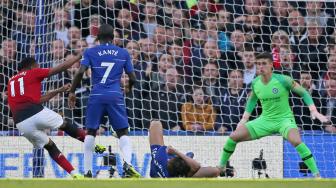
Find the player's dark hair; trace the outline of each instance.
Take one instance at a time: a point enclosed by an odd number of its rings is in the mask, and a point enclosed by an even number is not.
[[[99,27],[98,36],[97,34],[97,39],[101,42],[108,42],[113,40],[114,38],[114,30],[112,26],[108,24],[103,24]]]
[[[33,57],[27,57],[23,59],[20,63],[18,67],[18,69],[19,71],[28,69],[33,65],[34,65],[36,61],[35,60]]]
[[[167,170],[169,174],[170,177],[187,177],[190,170],[190,166],[181,158],[180,157],[176,157],[172,159],[171,159],[168,164],[167,166]]]
[[[264,53],[261,53],[256,56],[256,60],[261,59],[267,59],[271,61],[272,62],[273,62],[273,58],[272,54],[267,52],[262,52]]]

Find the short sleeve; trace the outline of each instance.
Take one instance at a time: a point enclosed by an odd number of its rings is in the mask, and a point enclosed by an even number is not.
[[[291,90],[294,85],[295,81],[294,82],[293,78],[290,77],[285,75],[281,75],[280,80],[283,85],[286,89]]]
[[[90,66],[90,62],[88,54],[88,50],[85,50],[83,54],[83,56],[80,63],[82,65],[86,65],[84,66],[88,67]]]
[[[132,64],[130,56],[128,52],[126,51],[125,55],[126,53],[126,61],[125,68],[125,72],[128,74],[134,71],[133,64]]]
[[[48,68],[35,68],[37,69],[33,69],[32,75],[37,78],[37,79],[41,81],[49,76],[49,73],[50,69]]]

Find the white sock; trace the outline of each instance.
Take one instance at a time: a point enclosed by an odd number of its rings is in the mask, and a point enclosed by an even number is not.
[[[84,170],[86,174],[90,169],[92,173],[92,165],[93,155],[95,143],[95,137],[91,135],[86,135],[84,141]]]
[[[122,155],[123,159],[129,164],[131,164],[132,154],[132,144],[129,137],[125,135],[123,136],[119,139],[119,145]]]

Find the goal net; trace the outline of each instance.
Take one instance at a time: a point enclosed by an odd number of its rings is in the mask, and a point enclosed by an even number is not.
[[[336,56],[335,1],[231,0],[187,0],[183,1],[163,0],[45,0],[1,0],[0,5],[0,86],[1,91],[0,136],[0,178],[42,177],[63,178],[69,176],[41,149],[35,149],[18,131],[13,121],[7,101],[7,83],[10,77],[17,73],[21,60],[26,57],[34,57],[41,67],[52,67],[82,52],[87,48],[100,44],[96,39],[99,26],[106,22],[114,27],[114,44],[127,49],[131,57],[137,80],[132,90],[127,90],[128,77],[124,74],[120,82],[124,92],[134,152],[132,163],[143,176],[148,177],[150,165],[150,150],[148,140],[148,130],[152,119],[161,120],[164,130],[165,145],[172,145],[183,152],[193,152],[195,159],[205,166],[218,166],[221,151],[230,133],[235,130],[244,111],[252,80],[259,74],[255,63],[256,55],[267,52],[273,55],[273,66],[274,72],[290,76],[309,91],[319,111],[330,119],[330,123],[322,124],[317,120],[311,120],[309,110],[300,97],[291,93],[289,101],[303,140],[311,150],[317,162],[322,177],[335,178],[336,174],[336,109]],[[238,144],[237,149],[230,160],[230,164],[234,169],[234,177],[247,178],[268,176],[272,178],[295,178],[312,177],[294,148],[278,134],[255,141]],[[107,117],[102,118],[96,142],[111,148],[111,153],[94,155],[93,168],[98,178],[120,177],[122,173],[122,160],[119,153],[118,141],[114,135]],[[78,126],[85,128],[86,107],[91,88],[91,73],[89,69],[76,91],[77,99],[75,109],[70,109],[67,104],[67,94],[59,94],[44,105]],[[75,140],[58,130],[46,130],[60,149],[79,172],[84,173],[83,156],[83,143]],[[43,82],[42,94],[71,82],[80,65],[79,61],[67,71],[51,77]],[[261,158],[265,159],[267,165],[260,168],[251,164]],[[261,109],[259,104],[251,120],[261,114]],[[278,91],[275,87],[273,93]]]

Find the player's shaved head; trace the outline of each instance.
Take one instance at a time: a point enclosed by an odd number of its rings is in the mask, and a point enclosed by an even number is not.
[[[109,42],[113,40],[114,36],[114,30],[112,26],[108,24],[104,24],[100,26],[99,29],[97,37],[100,42]]]
[[[24,70],[28,70],[35,66],[36,64],[36,62],[34,58],[32,57],[28,57],[24,58],[20,63],[19,66],[18,70],[19,68],[19,71]]]

